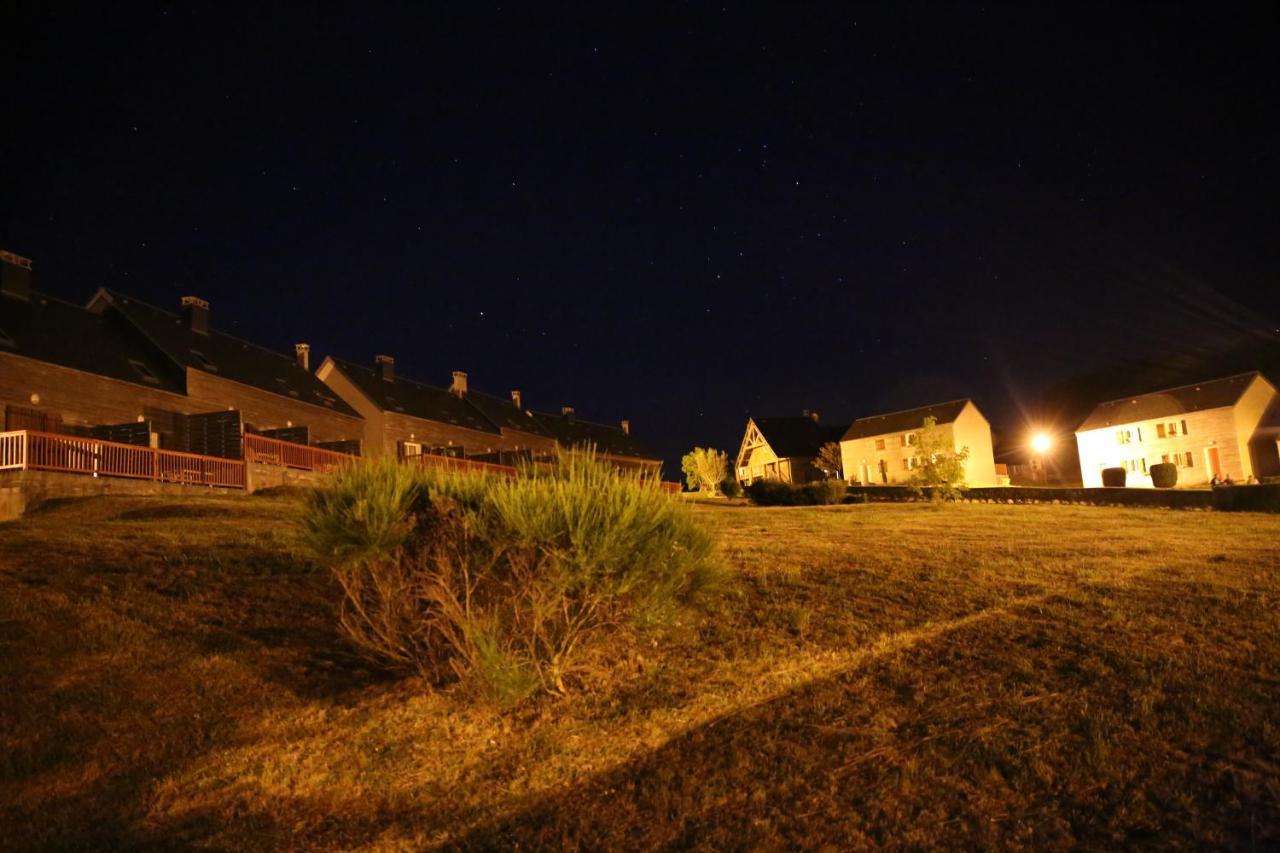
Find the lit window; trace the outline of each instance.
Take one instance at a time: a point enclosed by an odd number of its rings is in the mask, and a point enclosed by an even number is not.
[[[218,372],[217,366],[210,361],[203,353],[195,349],[191,349],[190,352],[194,359],[198,362],[202,369],[212,372]]]
[[[153,384],[159,384],[160,381],[157,375],[152,371],[150,367],[141,361],[130,359],[129,363],[144,381]]]

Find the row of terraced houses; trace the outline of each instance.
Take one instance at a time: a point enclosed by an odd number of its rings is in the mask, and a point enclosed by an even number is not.
[[[1083,487],[1103,486],[1102,472],[1110,467],[1124,469],[1126,486],[1151,487],[1153,465],[1175,465],[1179,486],[1200,486],[1215,482],[1249,483],[1280,476],[1280,393],[1262,373],[1255,371],[1099,403],[1074,432],[1074,453]],[[964,399],[856,419],[849,425],[823,425],[812,411],[793,417],[761,417],[749,419],[736,459],[737,479],[745,485],[762,478],[801,483],[831,475],[819,467],[819,450],[827,443],[839,443],[842,478],[861,485],[893,485],[908,482],[915,472],[919,433],[926,419],[932,419],[953,450],[968,450],[964,480],[971,486],[1009,485],[1012,465],[996,464],[990,425],[972,400]],[[1031,471],[1024,481],[1043,482],[1043,459],[1032,453],[1017,454]]]
[[[589,445],[620,468],[657,472],[660,460],[632,437],[628,420],[608,425],[579,418],[570,406],[551,413],[529,407],[518,389],[497,396],[470,388],[466,372],[454,371],[446,384],[438,385],[401,376],[391,355],[378,355],[361,364],[330,356],[313,366],[309,344],[298,342],[291,357],[220,331],[209,303],[193,296],[182,297],[171,312],[112,290],[100,289],[83,304],[68,303],[33,289],[31,261],[0,251],[0,398],[6,435],[62,436],[50,445],[48,470],[80,470],[91,452],[95,474],[114,459],[128,477],[131,465],[155,465],[116,447],[148,447],[169,464],[187,469],[186,480],[221,485],[216,466],[201,468],[196,459],[246,459],[256,450],[260,458],[315,459],[357,456],[442,459],[512,466],[521,460],[546,461],[562,447]],[[13,449],[0,467],[18,468],[18,451]],[[72,438],[94,439],[99,445],[73,444]],[[21,461],[32,467],[31,449]]]

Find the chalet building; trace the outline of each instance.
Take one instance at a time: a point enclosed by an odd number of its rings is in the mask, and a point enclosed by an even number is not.
[[[1202,485],[1216,477],[1240,483],[1256,478],[1280,475],[1280,444],[1280,401],[1275,387],[1257,371],[1102,403],[1095,408],[1075,432],[1084,486],[1102,486],[1101,470],[1119,466],[1127,471],[1126,486],[1151,487],[1150,466],[1170,462],[1178,467],[1178,485]]]
[[[993,446],[989,423],[970,399],[962,399],[934,405],[855,420],[840,441],[844,476],[847,480],[865,485],[885,485],[906,483],[915,473],[915,454],[920,432],[927,417],[935,419],[937,427],[956,451],[967,449],[968,458],[965,464],[965,484],[971,486],[993,486],[998,484],[993,454]]]
[[[797,484],[823,479],[823,473],[814,465],[820,449],[826,443],[839,442],[844,432],[844,427],[821,425],[817,413],[805,412],[802,416],[749,418],[736,462],[737,478],[744,486],[761,479],[776,480]]]
[[[303,443],[339,443],[360,438],[365,426],[357,413],[314,377],[308,368],[309,348],[300,343],[293,358],[217,331],[207,301],[184,296],[177,312],[165,311],[110,290],[99,290],[83,308],[31,289],[31,261],[0,251],[0,395],[5,429],[88,433],[97,437],[225,456],[240,456],[238,437],[244,429],[286,435]]]
[[[397,375],[394,358],[380,354],[371,368],[328,357],[317,371],[318,378],[364,417],[367,454],[406,457],[424,454],[455,456],[507,464],[518,458],[549,460],[560,446],[594,445],[599,453],[624,467],[657,468],[660,461],[639,447],[630,437],[628,421],[614,427],[577,420],[569,408],[557,417],[527,410],[519,391],[512,391],[508,399],[470,389],[466,372],[454,371],[449,388],[432,386]]]

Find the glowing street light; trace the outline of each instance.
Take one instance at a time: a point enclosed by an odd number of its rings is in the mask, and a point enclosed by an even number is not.
[[[1038,432],[1032,437],[1031,444],[1033,450],[1042,456],[1052,447],[1053,441],[1052,437],[1048,434],[1043,432]]]
[[[1045,457],[1047,453],[1053,445],[1053,439],[1051,435],[1045,432],[1037,432],[1032,437],[1031,442],[1031,446],[1033,450],[1039,457],[1042,480],[1047,484],[1047,467],[1045,463]]]

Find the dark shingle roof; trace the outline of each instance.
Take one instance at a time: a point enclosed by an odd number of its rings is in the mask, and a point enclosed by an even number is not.
[[[107,314],[106,305],[114,309],[178,366],[202,371],[269,392],[352,416],[359,416],[310,372],[297,364],[295,358],[212,329],[206,334],[192,332],[180,316],[104,288],[99,295],[105,297],[105,306],[96,296],[94,302]]]
[[[574,417],[533,412],[534,419],[563,446],[570,447],[593,445],[598,452],[614,456],[656,461],[658,457],[638,443],[619,427],[595,423]]]
[[[1095,407],[1078,429],[1082,431],[1234,405],[1254,379],[1260,375],[1256,370],[1248,373],[1212,380],[1102,403]]]
[[[530,412],[516,407],[512,401],[481,392],[468,390],[464,400],[474,407],[491,423],[502,428],[521,431],[548,438],[554,438]]]
[[[968,398],[917,408],[856,419],[844,434],[843,439],[850,440],[910,431],[921,428],[925,419],[929,417],[935,418],[937,424],[942,425],[954,422],[969,401]]]
[[[808,416],[791,416],[789,417],[769,417],[753,418],[754,422],[771,449],[777,456],[783,458],[816,456],[822,445],[831,442],[839,442],[845,428],[836,426],[822,425]]]
[[[102,376],[181,394],[185,391],[185,376],[165,357],[117,316],[94,313],[83,307],[33,292],[28,300],[0,296],[0,352],[10,352],[37,360]]]
[[[377,406],[382,410],[484,432],[497,434],[501,431],[474,406],[470,405],[449,390],[427,385],[396,375],[393,382],[385,381],[372,369],[339,359],[333,359],[334,364]]]

